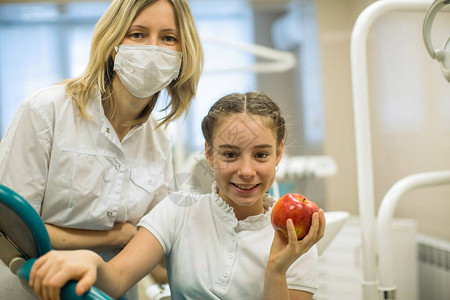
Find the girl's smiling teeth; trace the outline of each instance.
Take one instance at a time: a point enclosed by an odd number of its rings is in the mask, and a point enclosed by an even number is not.
[[[235,186],[241,189],[245,190],[249,190],[259,185],[260,184],[248,184],[240,185],[242,184],[231,183]]]

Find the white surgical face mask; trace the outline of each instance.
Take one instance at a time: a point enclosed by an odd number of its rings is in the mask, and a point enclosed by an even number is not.
[[[117,53],[115,57],[114,66],[114,70],[118,75],[122,83],[133,96],[140,98],[145,98],[149,97],[168,86],[173,80],[177,79],[180,71],[182,54],[180,52],[157,46],[149,45],[120,45],[115,48]]]

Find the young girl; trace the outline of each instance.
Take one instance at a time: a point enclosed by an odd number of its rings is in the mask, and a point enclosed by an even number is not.
[[[297,241],[293,222],[288,219],[289,240],[284,238],[271,227],[270,214],[274,201],[267,193],[275,178],[276,168],[282,156],[285,132],[284,120],[277,105],[263,93],[232,94],[224,97],[214,104],[202,123],[206,155],[214,174],[215,181],[212,194],[171,194],[138,222],[139,231],[122,251],[107,264],[96,253],[85,250],[65,252],[52,251],[37,260],[31,271],[30,284],[42,299],[59,299],[59,288],[71,279],[79,280],[76,290],[80,295],[94,284],[112,296],[118,297],[150,271],[162,257],[166,259],[172,299],[311,299],[317,288],[317,249],[312,246],[322,238],[325,227],[325,218],[322,210],[314,214],[311,229],[303,240]],[[190,206],[179,206],[179,197],[190,197]]]

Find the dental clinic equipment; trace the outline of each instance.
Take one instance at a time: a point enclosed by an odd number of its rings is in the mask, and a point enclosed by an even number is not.
[[[280,180],[286,178],[319,178],[330,177],[336,175],[338,171],[337,165],[335,161],[332,157],[324,155],[307,155],[303,156],[287,156],[282,159],[279,164],[279,169],[276,176]]]
[[[205,68],[204,72],[218,73],[229,72],[251,72],[259,74],[279,73],[288,71],[295,68],[297,64],[297,60],[294,53],[287,51],[282,51],[272,48],[256,44],[248,43],[221,38],[206,34],[202,34],[201,37],[202,41],[209,42],[233,49],[236,49],[253,55],[256,60],[252,63],[247,65],[235,67],[224,64],[219,67],[215,67]],[[181,125],[177,124],[176,137],[176,142],[174,148],[174,163],[175,173],[179,173],[191,169],[191,164],[196,163],[186,157],[186,153],[184,151],[182,131],[178,127]],[[257,58],[265,59],[263,61],[258,61]]]
[[[436,0],[429,8],[425,17],[423,27],[423,36],[425,45],[427,50],[432,58],[440,62],[443,74],[446,80],[450,82],[450,36],[447,40],[445,44],[443,49],[436,49],[436,51],[432,45],[431,38],[431,30],[432,24],[437,13],[446,5],[450,4],[450,0]]]
[[[34,293],[28,285],[31,268],[37,258],[51,250],[50,238],[42,220],[35,210],[28,202],[15,192],[0,184],[0,258],[9,269],[21,279],[23,285],[30,293]],[[99,289],[93,286],[90,290],[81,296],[78,296],[75,292],[76,281],[70,281],[61,289],[60,296],[62,300],[111,300],[113,299]]]
[[[396,182],[388,191],[385,195],[380,205],[376,222],[376,233],[379,259],[378,263],[380,283],[379,288],[382,294],[382,299],[396,299],[396,292],[397,288],[395,284],[394,271],[395,264],[393,257],[392,232],[391,227],[394,215],[394,211],[402,196],[412,190],[428,187],[450,184],[450,171],[440,171],[420,173],[410,175]],[[438,60],[441,64],[442,71],[445,78],[450,82],[450,37],[447,41],[443,49],[434,50],[431,43],[431,25],[437,13],[446,5],[450,4],[450,0],[435,0],[427,11],[424,21],[423,28],[423,36],[426,48],[432,58]]]
[[[392,284],[386,287],[379,286],[379,276],[384,278],[385,274],[377,274],[377,264],[374,195],[371,138],[368,85],[367,56],[367,39],[370,28],[379,17],[391,11],[427,11],[433,2],[429,0],[379,0],[369,6],[360,14],[355,23],[351,37],[351,67],[356,147],[359,212],[361,221],[363,272],[362,291],[364,300],[377,300],[381,294],[382,299],[395,299],[395,291]],[[444,71],[448,70],[448,55],[442,56],[442,52],[434,51],[428,42],[427,48],[432,56],[442,62]],[[434,9],[439,9],[450,1],[442,1],[438,0],[432,5],[433,11],[427,18],[431,23],[435,15]],[[427,22],[424,31],[427,34],[431,25]],[[450,50],[448,40],[444,51]],[[425,35],[425,41],[429,41],[429,37]]]
[[[378,265],[380,277],[379,289],[382,295],[382,299],[396,300],[396,287],[394,275],[395,262],[393,258],[394,246],[393,248],[392,225],[392,221],[394,217],[394,212],[400,200],[407,192],[421,188],[441,185],[450,184],[450,171],[437,171],[414,174],[410,175],[396,182],[388,191],[385,195],[380,205],[376,222],[376,233],[378,248],[378,254],[379,260]]]
[[[211,42],[223,46],[243,51],[252,54],[256,58],[264,59],[265,61],[256,61],[249,65],[238,67],[232,67],[225,65],[215,68],[205,68],[205,72],[242,72],[265,73],[275,73],[284,72],[295,68],[297,60],[294,54],[288,51],[282,51],[272,48],[256,44],[247,43],[238,41],[228,40],[223,38],[219,38],[211,35],[202,34],[201,39],[206,42]]]

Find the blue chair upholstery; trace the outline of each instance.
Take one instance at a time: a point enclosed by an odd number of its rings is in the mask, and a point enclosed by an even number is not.
[[[0,247],[0,257],[11,270],[21,279],[28,281],[31,268],[36,259],[51,250],[50,238],[43,222],[40,217],[28,202],[15,192],[0,184],[0,241],[4,247]],[[112,300],[112,298],[94,286],[87,292],[79,297],[75,292],[76,281],[70,281],[62,288],[60,296],[64,300],[76,300],[80,299],[87,300]],[[10,250],[6,251],[7,247]],[[124,300],[124,298],[119,299]]]

